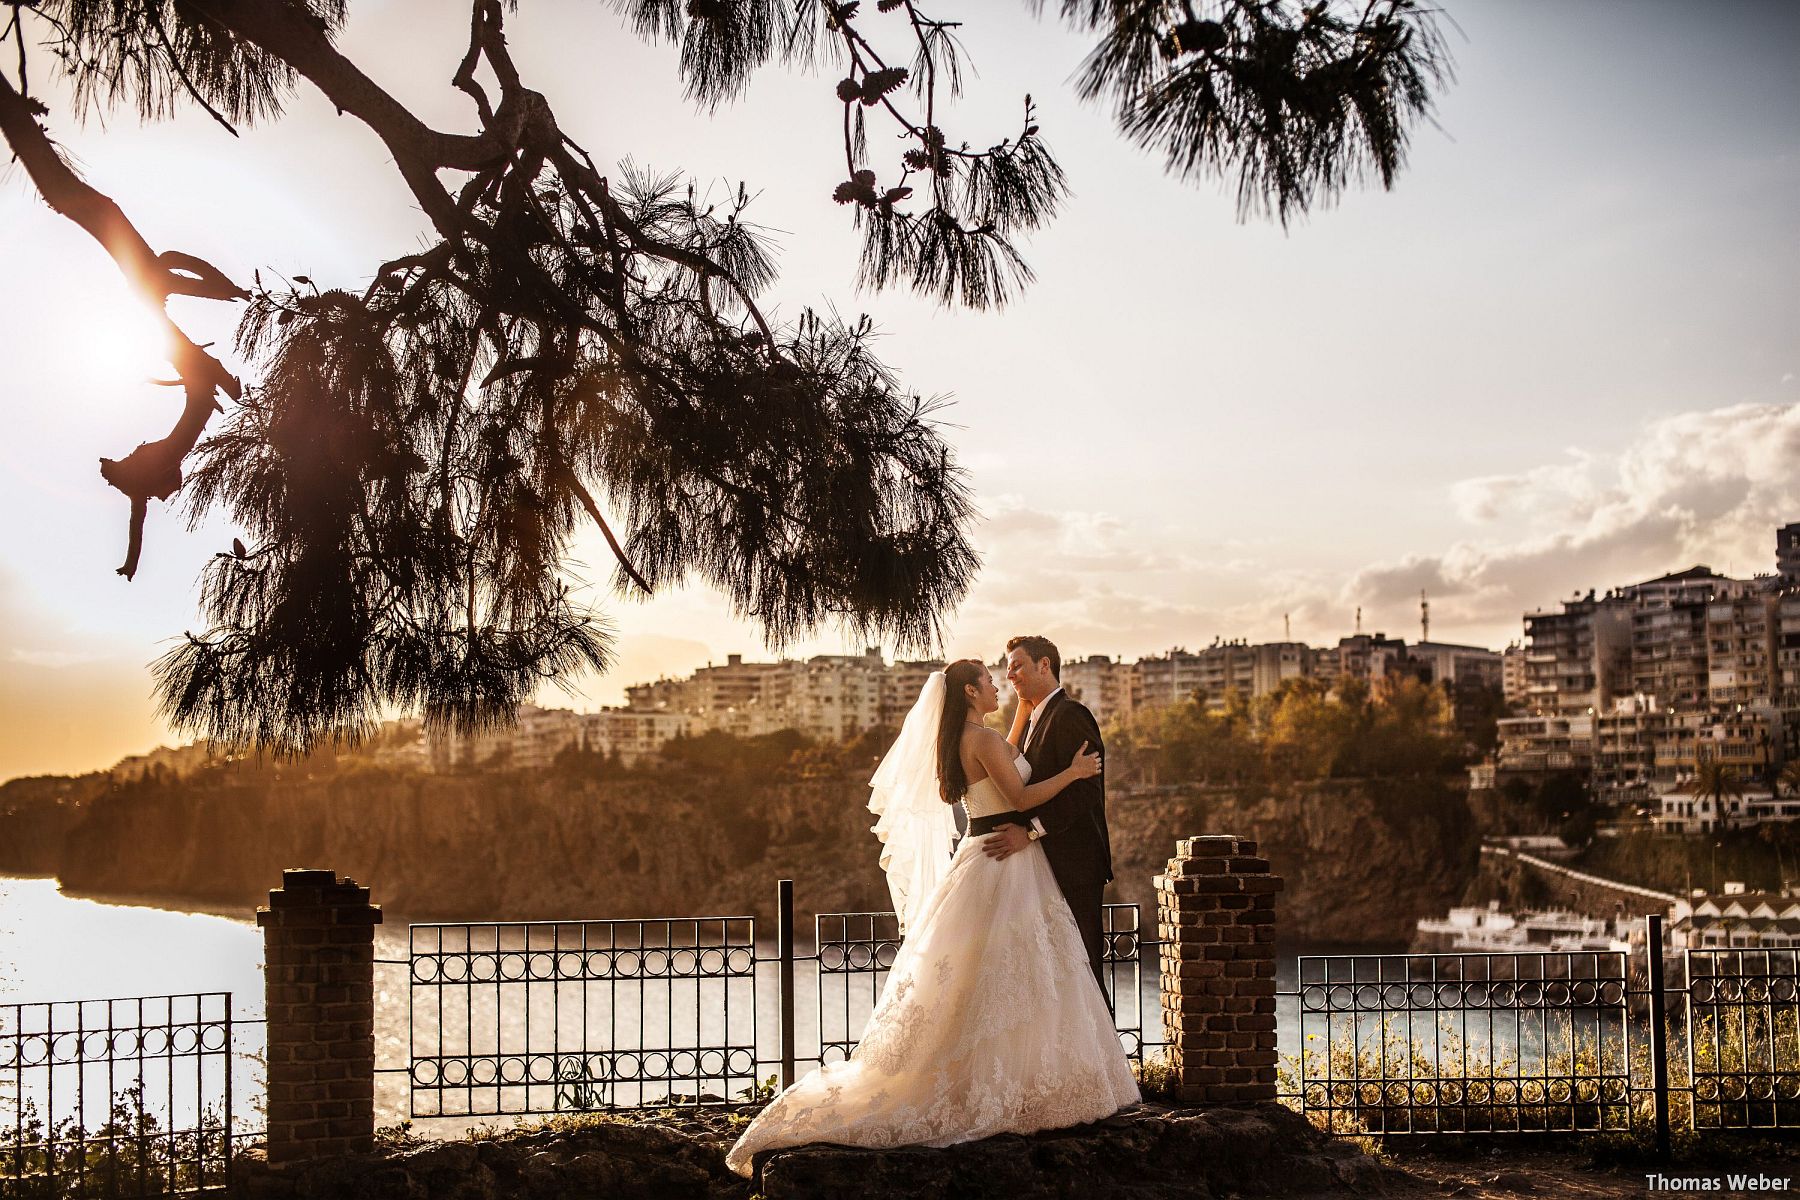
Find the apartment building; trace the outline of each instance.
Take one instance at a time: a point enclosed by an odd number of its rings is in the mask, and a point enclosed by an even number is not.
[[[1233,693],[1250,700],[1276,691],[1284,681],[1318,675],[1322,664],[1333,662],[1329,653],[1292,641],[1253,644],[1242,640],[1220,640],[1197,653],[1181,648],[1128,665],[1108,659],[1086,659],[1071,677],[1071,664],[1064,664],[1064,686],[1069,686],[1072,677],[1080,687],[1096,689],[1094,694],[1104,697],[1115,696],[1124,703],[1108,711],[1117,712],[1171,705],[1200,694],[1210,710],[1222,710]]]
[[[1710,702],[1717,705],[1748,705],[1771,706],[1777,693],[1776,674],[1779,597],[1770,592],[1754,592],[1715,599],[1706,607],[1706,636],[1708,656],[1707,694]]]
[[[1162,707],[1177,704],[1190,698],[1205,686],[1207,673],[1202,664],[1201,656],[1178,647],[1163,655],[1140,659],[1135,663],[1131,694],[1132,708]]]
[[[1504,660],[1501,654],[1485,648],[1448,643],[1419,642],[1406,649],[1404,655],[1419,667],[1421,678],[1428,682],[1465,687],[1469,686],[1504,687]]]
[[[1567,771],[1589,772],[1592,768],[1594,749],[1594,718],[1590,714],[1575,715],[1545,715],[1500,719],[1498,723],[1499,742],[1495,760],[1500,773],[1533,774]]]
[[[1728,762],[1747,774],[1764,773],[1781,754],[1782,612],[1793,621],[1793,694],[1800,699],[1800,605],[1779,594],[1779,576],[1732,580],[1702,565],[1616,589],[1600,599],[1591,592],[1563,604],[1559,610],[1526,614],[1524,707],[1536,715],[1592,716],[1593,743],[1588,749],[1595,785],[1603,792],[1669,788],[1692,771],[1698,757]],[[1512,759],[1520,764],[1533,758],[1525,725],[1515,728]],[[1569,754],[1560,732],[1552,729],[1536,758]]]
[[[926,679],[943,664],[932,661],[895,661],[880,677],[880,694],[877,723],[882,728],[898,731],[906,715],[918,700]]]
[[[1603,793],[1633,791],[1643,794],[1657,778],[1657,748],[1665,739],[1674,715],[1649,696],[1636,695],[1616,701],[1613,710],[1595,716],[1592,758],[1593,783]]]
[[[1277,691],[1286,680],[1310,677],[1316,672],[1316,651],[1303,643],[1285,641],[1259,644],[1250,648],[1256,653],[1252,669],[1252,695],[1259,696]]]
[[[683,714],[608,708],[590,714],[526,704],[520,707],[514,725],[465,734],[452,729],[433,730],[422,737],[424,767],[435,772],[491,768],[540,770],[553,764],[559,753],[581,748],[602,755],[616,754],[627,766],[659,751],[668,740],[693,731],[693,719]]]
[[[1747,792],[1742,795],[1711,796],[1683,788],[1660,795],[1658,814],[1652,819],[1659,829],[1677,833],[1704,833],[1770,822],[1784,822],[1800,819],[1800,802],[1766,792]]]
[[[679,713],[633,711],[628,708],[605,708],[595,713],[581,714],[581,726],[587,750],[603,754],[616,754],[627,767],[658,754],[666,743],[676,737],[690,735],[695,732],[691,718]]]
[[[1783,587],[1800,587],[1800,523],[1791,523],[1777,529],[1776,573]]]
[[[1137,666],[1105,655],[1097,655],[1062,663],[1060,680],[1065,691],[1088,707],[1102,725],[1109,720],[1128,715],[1133,710]]]
[[[1664,579],[1684,578],[1685,587],[1645,590],[1632,609],[1631,684],[1634,694],[1652,698],[1664,709],[1687,708],[1707,703],[1709,662],[1706,630],[1708,606],[1715,592],[1733,583],[1703,567]]]
[[[1351,678],[1372,684],[1398,672],[1407,659],[1407,647],[1403,639],[1391,638],[1380,632],[1373,634],[1358,633],[1340,639],[1333,653],[1325,660],[1329,667],[1329,674],[1322,670],[1320,674],[1333,679]]]
[[[1509,644],[1501,654],[1501,669],[1503,698],[1510,705],[1523,706],[1527,695],[1526,650],[1521,644],[1514,642]]]
[[[1781,595],[1777,598],[1776,611],[1775,685],[1777,706],[1784,710],[1800,710],[1800,591]],[[1797,530],[1800,526],[1789,526]]]
[[[1563,603],[1558,611],[1544,610],[1524,614],[1526,640],[1526,706],[1534,715],[1591,715],[1609,708],[1613,697],[1627,690],[1631,666],[1631,612],[1629,599],[1614,594],[1597,600],[1593,591]]]

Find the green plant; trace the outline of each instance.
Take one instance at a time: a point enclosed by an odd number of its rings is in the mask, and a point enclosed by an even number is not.
[[[779,1077],[774,1073],[762,1080],[743,1089],[736,1094],[746,1103],[767,1103],[777,1094]]]
[[[1792,1005],[1757,1007],[1754,1001],[1701,1007],[1691,1023],[1692,1069],[1691,1091],[1692,1123],[1697,1129],[1790,1127],[1800,1122],[1800,1095],[1795,1094],[1800,1078],[1800,1010]],[[1683,1095],[1684,1108],[1691,1097]]]
[[[1132,1069],[1143,1097],[1146,1101],[1169,1104],[1179,1103],[1178,1080],[1173,1059],[1167,1049],[1146,1056],[1132,1063]]]
[[[1643,1133],[1653,1125],[1652,1065],[1647,1036],[1635,1029],[1630,1038],[1571,1034],[1564,1026],[1564,1046],[1529,1058],[1469,1049],[1455,1034],[1423,1037],[1387,1030],[1378,1042],[1347,1036],[1329,1039],[1329,1050],[1317,1047],[1320,1035],[1310,1034],[1300,1055],[1285,1055],[1277,1070],[1282,1099],[1322,1129],[1341,1134],[1379,1134],[1601,1130]],[[1759,1006],[1755,998],[1701,1007],[1690,1023],[1672,1015],[1665,1040],[1671,1128],[1680,1130],[1776,1128],[1800,1125],[1800,1097],[1793,1094],[1800,1072],[1800,1010],[1791,1004]]]
[[[210,1107],[201,1114],[197,1128],[183,1131],[165,1127],[155,1114],[144,1110],[142,1085],[133,1085],[113,1095],[107,1120],[90,1130],[72,1116],[46,1120],[29,1097],[12,1128],[0,1128],[0,1193],[13,1200],[70,1200],[129,1195],[155,1195],[223,1185],[227,1132],[220,1114]]]
[[[1527,1057],[1469,1047],[1459,1035],[1440,1031],[1430,1038],[1384,1028],[1379,1042],[1356,1036],[1328,1039],[1328,1048],[1318,1048],[1319,1034],[1309,1034],[1300,1055],[1285,1055],[1277,1070],[1280,1095],[1321,1129],[1338,1134],[1521,1132],[1536,1130],[1595,1130],[1628,1127],[1633,1096],[1626,1083],[1628,1070],[1623,1041],[1570,1034],[1564,1047]]]
[[[430,1140],[413,1131],[413,1122],[409,1119],[404,1119],[394,1124],[376,1129],[374,1137],[377,1148],[386,1151],[398,1151],[415,1148],[426,1144]]]

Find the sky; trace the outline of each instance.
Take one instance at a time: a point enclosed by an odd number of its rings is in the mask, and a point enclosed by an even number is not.
[[[1022,4],[982,4],[963,32],[978,74],[948,123],[977,145],[1008,135],[1027,92],[1074,192],[1060,217],[1025,245],[1038,282],[998,313],[945,309],[920,296],[855,290],[857,236],[829,193],[842,174],[833,76],[764,71],[741,102],[708,114],[683,100],[672,48],[640,43],[605,4],[527,0],[507,25],[523,74],[598,160],[685,170],[720,193],[744,180],[779,247],[778,312],[814,305],[872,314],[883,334],[879,352],[915,392],[950,398],[942,416],[983,515],[973,534],[985,564],[949,625],[945,654],[994,658],[1012,633],[1049,634],[1066,655],[1140,656],[1232,638],[1333,643],[1354,625],[1416,640],[1420,590],[1430,594],[1433,638],[1500,647],[1520,636],[1522,611],[1700,562],[1743,575],[1772,569],[1775,527],[1800,517],[1800,4],[1730,0],[1704,7],[1653,0],[1446,0],[1456,71],[1392,191],[1356,191],[1288,226],[1239,218],[1228,187],[1175,181],[1067,86],[1088,43]],[[178,738],[156,720],[146,664],[197,621],[198,570],[236,531],[216,520],[190,532],[171,508],[153,505],[139,577],[121,580],[127,505],[94,468],[170,428],[175,394],[143,382],[168,369],[115,267],[86,235],[46,209],[17,165],[0,164],[0,273],[9,303],[0,333],[9,422],[0,461],[0,777],[89,770]],[[232,138],[198,113],[143,127],[128,111],[76,119],[52,90],[52,131],[159,249],[185,249],[244,281],[257,269],[359,288],[380,262],[423,245],[426,224],[372,134],[303,88],[280,120]],[[616,670],[541,699],[585,710],[620,701],[626,684],[770,649],[713,591],[694,585],[639,603],[587,588],[618,635]],[[472,129],[468,99],[449,87],[468,25],[444,0],[356,0],[340,47],[436,127]],[[229,347],[234,308],[181,300],[174,312],[195,337]],[[576,577],[604,581],[610,562],[597,536],[576,543]],[[860,650],[829,629],[785,654]]]

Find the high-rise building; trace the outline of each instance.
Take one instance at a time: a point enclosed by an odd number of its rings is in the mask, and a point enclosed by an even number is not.
[[[1716,705],[1772,707],[1776,691],[1777,596],[1769,593],[1751,593],[1713,600],[1706,608],[1706,631],[1708,651],[1708,698]]]
[[[1778,707],[1786,711],[1800,710],[1800,590],[1779,595],[1776,609],[1776,702]]]
[[[1656,747],[1666,742],[1675,716],[1649,696],[1634,696],[1618,700],[1612,709],[1596,716],[1594,724],[1593,781],[1600,789],[1644,789],[1657,778]]]
[[[1520,643],[1512,642],[1502,653],[1502,687],[1504,700],[1510,705],[1523,705],[1527,695],[1526,650]]]
[[[1250,648],[1255,652],[1252,680],[1252,695],[1261,696],[1278,690],[1283,683],[1291,679],[1307,678],[1313,674],[1315,654],[1312,648],[1302,643],[1286,641],[1258,644]]]
[[[878,726],[889,730],[898,731],[906,715],[917,702],[927,678],[944,664],[922,661],[897,661],[881,675]]]
[[[1708,652],[1706,634],[1706,608],[1717,591],[1734,583],[1701,566],[1639,586],[1632,611],[1631,686],[1634,694],[1652,699],[1661,709],[1672,710],[1707,703]]]
[[[1062,663],[1060,681],[1067,694],[1080,701],[1092,711],[1097,721],[1102,723],[1128,715],[1132,711],[1133,693],[1133,666],[1110,656],[1098,655]]]
[[[1525,614],[1526,652],[1526,707],[1535,715],[1593,715],[1610,707],[1612,698],[1629,687],[1631,622],[1629,601],[1614,595],[1598,600],[1591,591],[1584,597],[1564,601],[1559,611],[1546,610]]]
[[[1800,523],[1791,523],[1777,529],[1777,574],[1782,585],[1788,587],[1800,586]]]
[[[1163,655],[1139,659],[1134,666],[1131,701],[1133,709],[1170,706],[1188,700],[1203,684],[1204,673],[1200,657],[1181,648],[1175,648]]]

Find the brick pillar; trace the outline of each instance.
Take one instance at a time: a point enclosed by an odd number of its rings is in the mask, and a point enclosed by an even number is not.
[[[1233,836],[1204,836],[1180,840],[1165,873],[1157,877],[1163,1021],[1182,1103],[1208,1103],[1273,1100],[1276,1092],[1275,956],[1274,951],[1275,894],[1283,887],[1267,860],[1256,856],[1257,842]]]
[[[372,1151],[374,1126],[373,937],[382,912],[369,902],[369,889],[348,878],[339,881],[331,870],[288,870],[256,917],[265,937],[267,1042],[267,1156],[270,1163]]]

